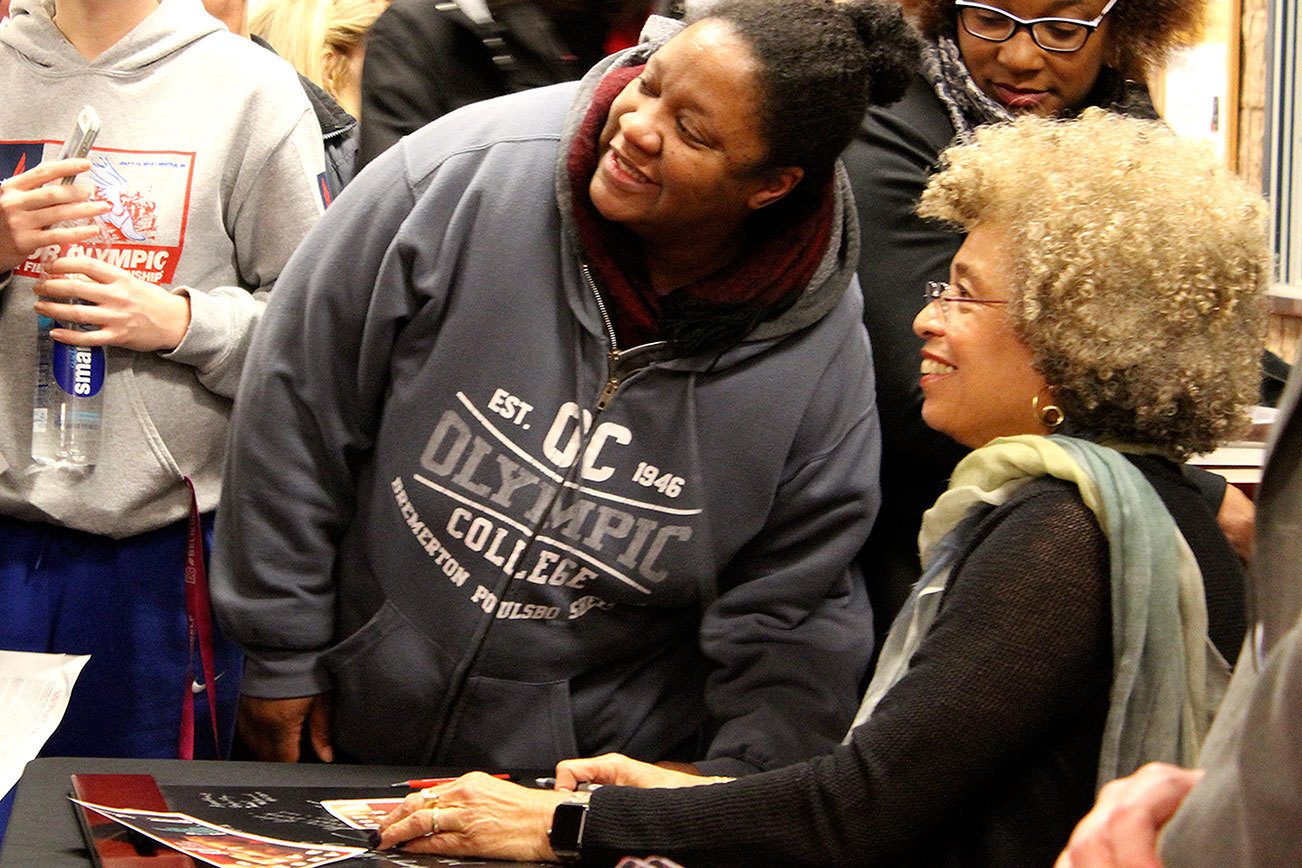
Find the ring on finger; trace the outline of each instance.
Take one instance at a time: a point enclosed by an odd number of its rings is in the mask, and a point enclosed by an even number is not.
[[[433,809],[437,807],[440,798],[439,794],[433,791],[433,788],[427,788],[420,791],[420,795],[424,798],[424,809]]]
[[[440,807],[436,804],[431,807],[431,827],[429,835],[436,835],[440,833],[439,819]]]

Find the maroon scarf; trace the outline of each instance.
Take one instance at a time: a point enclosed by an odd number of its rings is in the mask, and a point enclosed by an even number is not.
[[[601,79],[569,151],[566,165],[573,198],[573,214],[586,260],[611,313],[618,341],[625,347],[668,338],[688,353],[711,348],[711,344],[739,341],[760,322],[786,309],[797,299],[820,264],[831,235],[834,199],[832,183],[796,212],[779,216],[779,202],[752,217],[741,253],[712,274],[660,296],[654,291],[644,265],[641,241],[629,230],[602,217],[590,200],[589,184],[598,164],[598,141],[614,99],[643,69],[642,65],[613,70]]]

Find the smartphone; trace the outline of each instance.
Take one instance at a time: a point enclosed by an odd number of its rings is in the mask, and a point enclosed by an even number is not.
[[[71,132],[61,148],[58,159],[84,158],[88,155],[100,129],[100,119],[93,107],[87,105],[80,111]],[[67,176],[62,179],[61,183],[66,185],[72,183],[76,176]]]

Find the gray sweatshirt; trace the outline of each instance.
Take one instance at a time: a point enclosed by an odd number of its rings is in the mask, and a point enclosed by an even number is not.
[[[322,212],[318,186],[323,167],[319,129],[289,64],[228,32],[194,0],[166,0],[131,32],[88,64],[52,23],[53,0],[16,0],[0,36],[0,146],[0,178],[55,157],[81,106],[91,104],[103,119],[102,131],[90,156],[95,167],[78,181],[92,183],[113,208],[106,219],[116,240],[106,257],[138,277],[190,296],[191,324],[182,342],[173,352],[145,353],[109,348],[100,464],[81,478],[64,472],[28,473],[36,357],[32,281],[38,272],[34,257],[15,270],[0,298],[0,514],[117,537],[134,535],[180,519],[188,509],[182,474],[195,479],[201,511],[214,509],[219,498],[228,416],[251,336],[272,285],[294,249]]]
[[[591,78],[474,105],[440,119],[391,148],[348,186],[288,266],[253,345],[236,412],[228,485],[218,517],[212,588],[221,626],[246,649],[245,693],[287,698],[333,690],[335,747],[362,761],[543,768],[564,757],[616,749],[646,759],[707,756],[716,772],[775,767],[830,750],[848,727],[872,644],[865,589],[852,563],[876,512],[879,438],[869,353],[854,274],[858,236],[845,178],[839,178],[833,234],[821,265],[795,305],[727,352],[672,359],[653,344],[617,353],[570,230],[566,118],[589,104]]]

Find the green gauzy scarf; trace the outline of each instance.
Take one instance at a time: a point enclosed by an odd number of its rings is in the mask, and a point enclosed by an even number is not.
[[[1109,544],[1113,648],[1113,681],[1098,767],[1097,786],[1128,774],[1150,760],[1192,766],[1229,678],[1229,667],[1207,637],[1207,615],[1201,574],[1190,548],[1157,494],[1142,474],[1117,450],[1072,437],[1024,435],[997,439],[966,457],[955,469],[948,489],[924,516],[919,542],[924,573],[888,632],[879,662],[854,723],[856,727],[869,718],[880,700],[907,672],[909,663],[935,620],[955,555],[964,550],[978,522],[1030,480],[1047,475],[1075,483],[1085,504],[1096,516]]]

